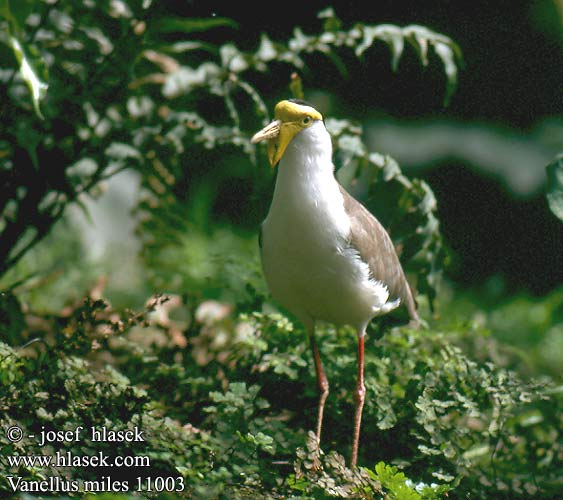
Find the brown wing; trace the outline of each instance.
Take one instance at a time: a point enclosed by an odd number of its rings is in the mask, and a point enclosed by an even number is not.
[[[370,271],[374,279],[382,281],[388,288],[392,299],[401,298],[401,303],[406,306],[412,321],[418,324],[419,320],[414,299],[390,236],[377,219],[359,202],[350,195],[341,185],[340,190],[344,199],[344,207],[351,220],[350,245],[357,250],[363,260],[369,265]]]

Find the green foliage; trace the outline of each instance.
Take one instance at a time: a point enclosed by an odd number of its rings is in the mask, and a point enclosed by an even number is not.
[[[505,365],[517,371],[526,378],[540,374],[547,374],[561,382],[561,361],[563,357],[563,338],[561,334],[563,325],[560,319],[563,311],[563,289],[557,289],[542,297],[536,297],[524,292],[504,298],[499,290],[498,280],[492,280],[487,286],[463,293],[459,292],[448,298],[446,293],[441,296],[440,306],[443,310],[441,323],[445,329],[458,328],[462,324],[487,325],[494,337],[505,346],[503,350],[484,354],[478,344],[469,352],[478,361],[482,361],[489,356],[495,363]],[[465,345],[464,350],[470,349],[472,345]]]
[[[213,245],[216,235],[209,235],[209,228],[219,222],[233,224],[253,233],[265,213],[271,181],[266,169],[256,170],[257,152],[248,140],[247,124],[268,118],[268,108],[253,81],[276,63],[305,72],[313,54],[325,54],[340,70],[346,71],[340,55],[350,52],[359,58],[379,40],[391,48],[395,70],[407,42],[414,47],[423,65],[428,64],[431,49],[443,64],[447,79],[446,101],[455,87],[460,51],[451,39],[419,26],[368,25],[358,24],[346,30],[331,8],[320,13],[324,31],[309,35],[297,28],[287,42],[274,41],[264,34],[256,51],[243,51],[230,42],[219,47],[200,40],[179,41],[178,33],[200,34],[219,27],[236,29],[236,24],[226,18],[188,19],[172,17],[153,2],[125,1],[97,6],[82,2],[42,3],[43,10],[31,10],[29,2],[9,3],[5,0],[2,11],[5,25],[18,34],[22,52],[41,52],[48,78],[49,91],[43,100],[39,95],[40,82],[19,65],[5,67],[7,107],[3,111],[6,134],[1,146],[2,205],[0,273],[5,273],[49,233],[69,202],[82,205],[83,196],[97,196],[99,184],[124,168],[135,168],[142,176],[145,196],[138,206],[139,232],[144,256],[153,276],[149,276],[150,285],[180,291],[182,287],[197,288],[203,279],[210,279],[210,289],[223,273],[222,263],[206,271],[205,258],[197,258],[195,249]],[[432,194],[424,183],[407,181],[398,171],[391,175],[383,163],[391,161],[367,154],[353,125],[341,120],[338,127],[344,156],[361,159],[356,175],[369,168],[387,172],[369,175],[368,183],[384,180],[400,185],[391,201],[398,215],[393,233],[401,247],[409,231],[416,229],[419,234],[407,245],[408,261],[418,243],[425,249],[413,261],[412,272],[420,277],[420,291],[434,298],[441,255],[438,229],[427,199]],[[43,122],[29,112],[29,100],[20,85],[31,84],[34,107],[42,100]],[[190,266],[187,273],[159,276],[163,266],[177,269],[181,261]],[[31,23],[41,29],[41,38],[25,37]],[[192,276],[197,265],[206,276]],[[232,242],[241,252],[249,246]],[[223,212],[218,208],[231,205],[232,210]],[[351,150],[348,139],[359,145]]]
[[[183,221],[177,221],[182,225],[169,226],[169,230],[163,230],[167,213],[163,211],[153,217],[150,224],[163,237],[165,232],[170,234],[168,238],[151,243],[147,241],[142,251],[142,255],[147,266],[147,277],[156,289],[185,291],[191,291],[201,297],[218,299],[237,303],[242,307],[254,304],[257,299],[267,294],[261,273],[258,252],[258,243],[255,235],[238,235],[226,228],[216,229],[210,234],[206,234]],[[149,230],[148,222],[144,229]]]
[[[446,485],[438,485],[434,483],[428,485],[421,482],[415,485],[401,472],[395,467],[388,465],[383,462],[379,462],[375,467],[374,472],[369,471],[370,475],[381,483],[390,492],[389,496],[394,499],[401,500],[405,500],[434,499],[441,498],[451,489]]]
[[[26,20],[31,13],[33,8],[33,2],[24,0],[17,2],[6,0],[0,1],[0,18],[4,18],[7,22],[7,33],[0,32],[0,41],[4,42],[12,49],[14,57],[17,61],[19,74],[28,87],[35,112],[39,118],[43,118],[40,108],[40,103],[46,95],[48,87],[46,80],[48,79],[47,70],[43,60],[37,52],[36,47],[32,45],[26,46],[21,43],[24,36],[24,28]]]
[[[422,482],[416,484],[396,467],[388,465],[383,462],[378,462],[373,469],[363,467],[353,470],[347,468],[343,456],[331,451],[326,457],[322,456],[320,462],[315,458],[316,442],[314,433],[310,432],[307,443],[307,453],[302,448],[297,451],[297,460],[295,466],[296,473],[291,475],[288,482],[291,488],[305,494],[312,494],[312,498],[362,498],[366,499],[385,498],[397,500],[415,500],[444,498],[444,494],[452,489],[446,484],[439,485],[435,483],[427,485]]]
[[[359,498],[432,499],[461,496],[468,491],[485,499],[507,493],[513,498],[549,498],[559,489],[561,408],[563,404],[560,389],[547,382],[523,382],[514,373],[489,362],[475,362],[455,346],[473,342],[486,352],[498,352],[499,346],[480,329],[468,327],[442,332],[394,328],[380,340],[368,342],[366,357],[366,401],[358,470],[348,470],[341,454],[347,454],[350,444],[355,340],[351,331],[322,328],[319,343],[332,389],[327,404],[321,456],[315,467],[315,437],[307,431],[314,426],[317,396],[314,370],[304,332],[279,314],[252,313],[239,316],[217,303],[203,302],[193,310],[173,298],[160,297],[141,313],[118,313],[101,301],[89,300],[53,323],[51,334],[21,350],[0,343],[0,426],[5,429],[16,424],[28,434],[48,430],[100,427],[117,430],[139,426],[147,438],[141,443],[94,442],[89,439],[40,447],[33,438],[11,443],[3,432],[0,436],[3,470],[0,474],[0,488],[11,493],[5,476],[14,473],[28,479],[60,474],[69,479],[95,479],[107,474],[130,481],[149,472],[140,468],[122,470],[27,467],[10,469],[6,456],[52,454],[59,450],[87,457],[102,452],[108,455],[148,456],[151,462],[150,473],[184,478],[186,489],[178,497],[201,498]]]
[[[450,39],[421,27],[371,26],[358,24],[349,30],[340,30],[341,23],[330,8],[319,14],[324,21],[324,32],[319,35],[307,35],[297,28],[288,43],[274,42],[264,33],[257,52],[243,52],[230,43],[218,50],[220,61],[207,61],[194,68],[189,64],[194,54],[189,51],[183,59],[168,60],[173,71],[166,76],[162,91],[176,110],[191,104],[195,98],[205,102],[211,94],[224,100],[224,115],[230,118],[230,125],[218,127],[205,118],[205,113],[171,112],[164,129],[159,127],[159,141],[155,148],[157,158],[166,155],[167,162],[158,162],[157,175],[151,174],[146,186],[154,194],[141,207],[144,219],[140,232],[144,242],[146,264],[161,278],[162,269],[173,263],[175,270],[189,261],[190,267],[204,269],[210,266],[205,254],[198,260],[179,258],[186,247],[182,240],[187,235],[186,243],[197,248],[203,231],[221,216],[215,213],[215,206],[232,202],[233,178],[244,187],[233,222],[237,224],[241,221],[254,231],[265,214],[269,180],[239,154],[233,145],[252,158],[256,153],[246,139],[240,124],[248,120],[248,98],[258,115],[264,118],[268,115],[267,107],[249,81],[253,73],[267,70],[269,64],[280,61],[300,70],[307,70],[307,57],[316,52],[327,55],[338,67],[343,68],[337,51],[353,49],[358,58],[377,41],[383,41],[392,48],[395,66],[403,52],[404,40],[414,46],[424,64],[428,64],[428,47],[434,48],[446,68],[451,68],[460,57],[460,51]],[[404,260],[408,270],[419,277],[420,292],[428,294],[430,302],[435,298],[443,255],[433,195],[428,185],[420,181],[409,181],[392,159],[368,153],[361,140],[359,127],[345,120],[327,120],[327,125],[335,138],[337,165],[349,168],[347,185],[368,186],[368,197],[381,201],[372,205],[374,210],[380,209],[396,243],[405,253]],[[189,146],[193,157],[206,156],[213,165],[212,177],[208,171],[208,161],[203,162],[196,171],[189,170],[169,154],[181,155]],[[292,80],[292,93],[303,94],[301,79],[295,75]],[[235,259],[241,260],[233,246],[228,244],[221,247]],[[188,177],[191,183],[188,194],[180,192],[173,185],[186,185]],[[457,74],[448,72],[448,93],[452,90]],[[166,47],[167,53],[184,55],[176,45]],[[168,201],[162,196],[169,184],[174,197]],[[210,282],[223,280],[224,273],[210,274]],[[152,141],[151,131],[147,130],[137,137]],[[218,247],[215,235],[210,235],[208,247]],[[378,196],[380,192],[388,193],[386,197]],[[171,243],[162,246],[162,240]],[[390,210],[395,214],[391,221]],[[162,282],[152,282],[160,287]]]
[[[98,184],[117,172],[119,167],[106,152],[115,141],[131,140],[124,124],[127,89],[132,77],[132,69],[143,49],[143,20],[149,13],[150,2],[93,2],[10,1],[4,0],[0,12],[0,31],[9,33],[1,39],[15,56],[2,58],[0,73],[2,105],[2,128],[0,144],[0,233],[3,243],[0,249],[0,275],[4,273],[19,261],[26,252],[45,237],[70,202],[82,206],[81,197],[95,194]]]

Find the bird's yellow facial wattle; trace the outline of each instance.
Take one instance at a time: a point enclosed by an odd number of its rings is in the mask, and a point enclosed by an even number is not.
[[[323,119],[321,114],[316,110],[304,102],[297,100],[285,100],[279,102],[275,108],[275,120],[254,135],[251,140],[252,144],[267,140],[268,142],[268,156],[271,166],[274,167],[280,160],[289,144],[296,135],[302,130],[309,127],[316,121]]]

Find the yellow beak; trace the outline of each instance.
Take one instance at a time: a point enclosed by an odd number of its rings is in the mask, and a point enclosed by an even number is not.
[[[268,142],[268,158],[272,168],[277,164],[283,155],[288,145],[296,134],[300,129],[295,123],[289,122],[283,122],[280,120],[275,120],[254,135],[251,139],[251,143],[255,144],[262,141],[267,140]]]

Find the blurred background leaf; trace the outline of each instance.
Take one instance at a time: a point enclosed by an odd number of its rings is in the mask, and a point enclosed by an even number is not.
[[[546,167],[547,173],[547,199],[551,210],[559,219],[563,221],[563,155],[559,155]]]

